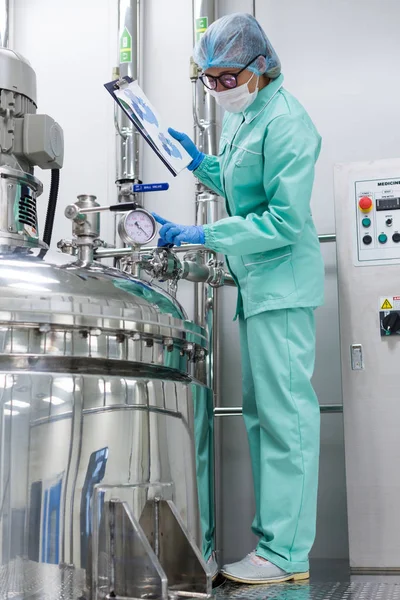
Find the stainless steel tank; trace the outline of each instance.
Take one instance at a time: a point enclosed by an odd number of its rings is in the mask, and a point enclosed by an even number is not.
[[[23,169],[14,154],[3,147],[0,169],[0,349],[0,597],[64,599],[123,597],[131,598],[210,597],[210,577],[201,556],[201,528],[196,472],[211,470],[211,456],[200,447],[210,447],[212,399],[210,391],[198,378],[208,350],[205,331],[188,320],[180,304],[161,289],[96,262],[83,262],[71,256],[50,253],[39,239],[36,225],[36,197],[41,193],[41,183]],[[21,200],[25,193],[32,200],[29,209],[35,228],[24,227]],[[211,501],[211,487],[201,492],[207,503]]]
[[[203,331],[185,318],[184,312],[176,302],[160,290],[96,263],[84,266],[62,255],[49,256],[46,250],[23,247],[4,247],[0,248],[0,331],[1,415],[0,478],[1,594],[28,596],[45,586],[49,595],[52,587],[63,586],[63,568],[68,568],[82,596],[92,585],[85,580],[82,590],[74,578],[79,575],[84,578],[89,567],[94,522],[104,502],[113,498],[128,502],[134,516],[139,520],[148,499],[158,497],[173,501],[187,530],[201,548],[194,434],[194,402],[203,403],[204,415],[209,411],[211,398],[207,388],[195,380],[196,368],[204,358],[206,343]],[[94,493],[102,493],[94,512]]]

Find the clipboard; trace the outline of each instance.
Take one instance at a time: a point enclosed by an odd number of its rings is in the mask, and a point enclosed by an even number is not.
[[[103,85],[111,95],[115,101],[165,166],[175,178],[183,169],[189,165],[192,159],[180,144],[169,135],[167,129],[163,126],[160,118],[156,110],[147,99],[144,93],[138,85],[132,78],[126,76]]]

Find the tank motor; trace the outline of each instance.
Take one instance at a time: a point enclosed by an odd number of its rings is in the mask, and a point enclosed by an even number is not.
[[[62,129],[49,115],[37,114],[36,83],[36,75],[29,62],[15,51],[5,48],[0,48],[0,244],[13,245],[26,245],[35,246],[40,245],[37,220],[36,200],[43,190],[42,183],[32,175],[35,166],[45,169],[59,170],[63,164],[64,145]]]

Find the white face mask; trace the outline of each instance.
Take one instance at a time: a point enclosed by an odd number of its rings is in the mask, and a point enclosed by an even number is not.
[[[232,89],[220,92],[216,92],[215,90],[207,90],[216,100],[219,105],[229,112],[236,113],[242,112],[252,104],[256,98],[258,93],[258,84],[259,76],[257,79],[257,84],[254,92],[250,93],[248,85],[256,73],[253,73],[249,80],[245,83]]]

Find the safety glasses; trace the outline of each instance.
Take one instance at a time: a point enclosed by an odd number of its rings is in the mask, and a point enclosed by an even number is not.
[[[244,71],[256,60],[262,55],[258,55],[254,58],[237,73],[231,73],[227,72],[217,76],[208,75],[204,73],[199,77],[205,87],[211,90],[216,90],[218,85],[218,80],[222,86],[227,89],[235,89],[238,85],[238,76]]]

